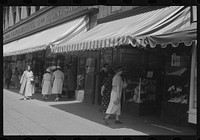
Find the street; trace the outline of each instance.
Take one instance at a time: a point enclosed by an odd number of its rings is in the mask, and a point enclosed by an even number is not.
[[[98,111],[98,106],[88,104],[84,103],[74,100],[69,100],[64,98],[60,101],[54,103],[54,97],[50,97],[50,99],[44,102],[40,94],[34,94],[32,100],[22,100],[23,96],[17,93],[3,89],[3,128],[4,135],[196,135],[195,130],[188,127],[182,127],[165,124],[161,122],[153,117],[149,116],[139,117],[141,116],[133,116],[126,114],[122,114],[121,121],[122,119],[123,124],[118,125],[114,124],[114,118],[110,118],[108,126],[104,125],[103,119],[104,115]]]

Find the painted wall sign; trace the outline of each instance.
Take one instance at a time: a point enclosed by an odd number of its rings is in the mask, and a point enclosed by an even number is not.
[[[3,41],[4,43],[7,42],[12,39],[24,34],[28,33],[37,29],[39,29],[43,27],[51,24],[61,20],[65,19],[65,18],[80,12],[83,10],[84,10],[88,7],[84,6],[58,6],[44,13],[37,17],[32,19],[31,21],[24,24],[8,32],[3,35]]]

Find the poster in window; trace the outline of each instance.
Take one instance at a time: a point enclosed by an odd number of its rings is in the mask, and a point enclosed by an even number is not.
[[[173,53],[171,57],[171,66],[180,66],[180,56],[179,56],[174,53]]]

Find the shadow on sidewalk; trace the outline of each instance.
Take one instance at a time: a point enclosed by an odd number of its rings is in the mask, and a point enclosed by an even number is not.
[[[33,94],[31,98],[32,98],[33,101],[34,99],[37,100],[47,102],[55,102],[56,95],[49,95],[47,100],[43,100],[42,95],[43,94],[36,92],[38,93]],[[73,99],[68,99],[67,97],[63,96],[64,97],[60,98],[58,102],[67,101],[75,101],[75,99],[71,98]],[[20,96],[24,96],[19,93],[19,89],[14,89],[12,88],[8,89],[4,87],[4,89],[11,91],[20,95],[22,95]],[[22,98],[19,100],[23,100],[23,97]]]
[[[121,124],[116,124],[114,123],[115,119],[115,117],[110,118],[108,122],[110,124],[106,126],[109,127],[113,129],[122,129],[127,128],[125,129],[130,129],[141,132],[146,134],[153,135],[181,135],[185,134],[186,131],[179,130],[178,134],[177,132],[159,128],[156,127],[151,125],[152,121],[151,123],[152,120],[148,120],[148,116],[142,117],[144,116],[134,115],[136,116],[125,114],[124,115],[122,111],[122,119],[121,119],[123,123]],[[103,120],[104,114],[99,112],[97,106],[88,104],[83,102],[81,103],[65,104],[49,105],[51,106],[58,109],[75,115],[99,124],[105,125],[104,121]],[[193,135],[194,133],[188,131],[187,134],[189,133],[189,134]],[[155,122],[158,123],[159,123],[159,121]],[[151,115],[150,118],[152,118]]]

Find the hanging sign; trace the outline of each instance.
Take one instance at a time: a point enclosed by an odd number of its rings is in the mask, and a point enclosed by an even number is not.
[[[171,57],[171,66],[180,66],[180,56],[177,56],[174,52]]]

